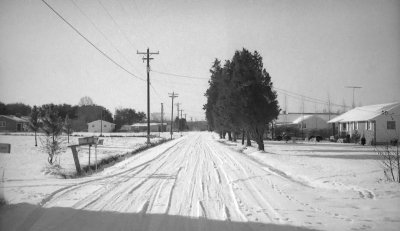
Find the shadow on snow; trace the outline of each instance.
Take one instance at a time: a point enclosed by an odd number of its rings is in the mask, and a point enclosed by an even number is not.
[[[211,220],[203,218],[193,218],[180,216],[161,214],[121,213],[117,212],[101,211],[78,210],[76,209],[59,207],[45,208],[35,205],[23,203],[23,204],[7,205],[0,207],[0,230],[14,230],[18,231],[27,230],[59,230],[63,231],[80,230],[94,231],[125,230],[151,231],[160,230],[168,231],[195,230],[279,230],[291,231],[292,230],[301,231],[314,230],[304,227],[299,227],[283,224],[274,224],[250,222],[223,221],[221,220]]]

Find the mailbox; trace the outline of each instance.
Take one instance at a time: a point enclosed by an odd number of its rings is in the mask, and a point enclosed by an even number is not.
[[[98,139],[98,137],[84,137],[82,138],[78,138],[79,145],[93,145],[97,143]]]
[[[10,153],[11,149],[11,144],[5,143],[0,143],[0,153]]]

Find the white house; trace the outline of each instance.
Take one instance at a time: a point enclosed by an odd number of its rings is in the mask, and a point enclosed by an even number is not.
[[[302,128],[306,130],[321,129],[325,129],[329,128],[329,123],[328,125],[327,120],[325,120],[318,116],[314,115],[304,115],[299,117],[292,122],[293,125],[297,125],[299,127],[297,128]]]
[[[113,123],[107,122],[109,121],[95,120],[97,121],[93,121],[89,123],[88,124],[88,132],[110,132],[114,131],[115,127],[115,124]]]
[[[357,132],[361,137],[364,136],[367,144],[376,144],[385,143],[399,139],[400,132],[399,128],[400,120],[400,102],[372,105],[355,108],[327,122],[330,123],[337,123],[339,128],[338,130],[339,134],[348,134],[351,136]]]
[[[313,116],[317,117],[321,119],[326,123],[331,119],[339,115],[335,113],[288,113],[286,114],[280,114],[276,120],[275,123],[277,126],[286,125],[293,125],[294,121],[301,119],[304,115],[305,119],[309,118],[309,116]]]

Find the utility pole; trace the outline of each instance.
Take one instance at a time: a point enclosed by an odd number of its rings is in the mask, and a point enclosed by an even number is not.
[[[163,128],[163,112],[164,114],[163,109],[163,103],[161,103],[161,131],[162,133],[164,129]]]
[[[328,91],[328,106],[329,120],[331,119],[331,104],[330,95]]]
[[[182,103],[176,103],[177,109],[178,123],[178,133],[180,131],[179,126],[179,110],[180,112],[179,107],[181,104]]]
[[[187,127],[188,125],[186,118],[187,114],[185,113],[184,115],[185,119],[185,123]],[[186,128],[186,127],[185,126],[185,128]]]
[[[101,109],[101,132],[100,137],[102,137],[102,130],[103,124],[102,126],[103,113],[103,109]]]
[[[304,96],[302,96],[302,115],[301,128],[302,138],[304,141],[304,109],[305,111],[304,104]]]
[[[182,114],[183,110],[180,110],[180,120],[179,118],[178,122],[179,120],[178,127],[181,127],[179,126],[184,124],[181,123],[182,118]],[[182,136],[182,132],[183,128],[181,129],[179,129],[181,133],[181,137]]]
[[[285,94],[284,93],[285,97],[285,106],[284,115],[284,119],[285,133],[287,133],[287,95]]]
[[[363,87],[357,86],[347,86],[344,88],[352,88],[353,90],[353,95],[352,108],[355,108],[355,100],[354,102],[355,98],[354,96],[355,94],[355,89],[359,89]]]
[[[170,131],[171,139],[172,141],[172,137],[173,131],[172,129],[173,125],[173,107],[174,103],[173,102],[175,97],[178,97],[178,94],[177,94],[173,92],[174,93],[169,93],[169,97],[171,97],[172,101],[171,106],[172,104],[171,115],[171,126]]]
[[[157,52],[151,52],[150,53],[149,48],[147,48],[147,52],[141,52],[137,51],[137,54],[142,55],[147,55],[141,59],[143,60],[143,63],[145,59],[147,62],[147,143],[150,144],[150,60],[154,59],[149,57],[151,56],[149,55],[157,55],[159,54],[158,50]]]

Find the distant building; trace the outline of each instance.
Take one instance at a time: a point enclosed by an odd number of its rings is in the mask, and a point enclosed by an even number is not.
[[[122,125],[120,129],[118,130],[121,132],[131,132],[132,130],[132,129],[131,125]]]
[[[147,132],[147,122],[143,123],[137,123],[130,125],[131,127],[131,131],[136,132]],[[165,132],[166,130],[167,123],[162,123],[164,124],[158,123],[150,123],[150,132],[160,132],[161,130],[162,125],[164,130]]]
[[[327,120],[325,120],[318,116],[314,115],[303,115],[294,120],[291,124],[293,125],[297,125],[298,128],[306,130],[321,129],[325,129],[329,128],[329,123],[328,125]]]
[[[26,118],[21,118],[16,116],[10,115],[0,115],[0,132],[24,132],[29,130],[29,120],[25,117]]]
[[[328,121],[331,119],[332,119],[339,115],[335,113],[288,113],[286,114],[279,114],[277,119],[275,121],[275,125],[279,126],[284,125],[293,125],[294,121],[299,120],[301,117],[314,116],[318,117],[327,122]]]
[[[355,108],[327,122],[330,123],[334,123],[338,125],[338,135],[343,134],[347,134],[351,136],[357,132],[361,137],[364,136],[367,144],[376,144],[385,143],[399,139],[400,109],[400,102],[372,105]]]
[[[327,138],[334,133],[335,128],[333,123],[332,125],[328,124],[328,120],[337,116],[337,113],[289,113],[285,114],[280,114],[274,122],[274,124],[276,135],[281,135],[283,132],[293,137],[302,137],[302,138],[314,135],[318,135]]]
[[[115,124],[107,121],[95,120],[97,121],[93,121],[89,123],[88,124],[88,132],[105,132],[105,133],[109,132],[113,132],[115,128]]]

